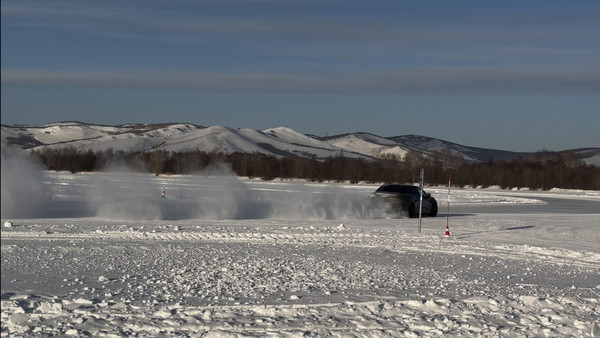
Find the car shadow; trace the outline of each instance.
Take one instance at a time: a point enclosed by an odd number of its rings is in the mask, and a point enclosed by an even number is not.
[[[475,214],[471,213],[455,213],[454,214],[450,214],[447,216],[451,218],[458,217],[466,217],[475,216]],[[445,215],[439,214],[438,213],[437,217],[445,217]]]
[[[513,230],[517,230],[530,229],[535,227],[533,226],[518,226],[516,227],[512,227],[504,229],[505,230],[509,230],[507,231]]]
[[[489,233],[500,232],[518,230],[523,230],[535,228],[535,226],[515,226],[517,227],[513,227],[502,229],[492,230],[486,231],[484,230],[480,231],[476,231],[464,233],[454,236],[452,236],[458,239],[462,239],[471,237],[471,236],[480,234],[485,233]]]

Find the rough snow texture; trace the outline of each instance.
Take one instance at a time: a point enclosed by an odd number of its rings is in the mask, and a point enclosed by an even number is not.
[[[36,203],[30,217],[25,210],[17,210],[23,218],[6,217],[15,212],[3,203],[17,192],[6,190],[3,180],[1,236],[2,284],[2,335],[111,336],[133,335],[154,336],[266,336],[560,336],[597,337],[600,333],[600,191],[504,191],[497,189],[459,189],[451,192],[450,237],[445,237],[447,190],[443,186],[427,189],[438,199],[440,216],[423,219],[422,233],[417,232],[417,220],[372,212],[368,196],[377,185],[319,184],[285,181],[268,182],[224,176],[180,176],[172,177],[126,174],[88,174],[44,173],[44,184],[50,197]],[[167,198],[159,197],[162,186],[167,188]]]

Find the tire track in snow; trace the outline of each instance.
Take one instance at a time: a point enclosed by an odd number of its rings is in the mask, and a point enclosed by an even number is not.
[[[26,240],[84,240],[129,241],[133,240],[142,241],[165,241],[169,242],[192,241],[270,243],[306,245],[327,243],[338,246],[377,247],[399,253],[412,252],[424,252],[445,254],[490,256],[514,260],[537,260],[549,263],[571,265],[590,268],[600,269],[600,253],[585,251],[539,247],[528,245],[500,245],[496,244],[484,245],[480,242],[475,243],[463,240],[446,239],[430,236],[419,236],[380,234],[369,234],[354,232],[333,232],[321,233],[307,232],[287,233],[267,232],[263,233],[251,232],[197,232],[177,231],[173,232],[141,231],[107,231],[98,230],[91,232],[80,232],[76,233],[33,231],[2,231],[2,239]]]
[[[276,241],[289,241],[295,243],[323,240],[335,240],[335,241],[347,239],[357,240],[368,239],[380,239],[387,238],[387,236],[369,235],[354,233],[339,234],[309,233],[286,234],[280,233],[260,233],[206,232],[165,232],[115,231],[103,231],[72,233],[34,231],[30,232],[2,232],[3,239],[56,240],[86,240],[91,239],[118,240],[134,240],[138,239],[145,240],[178,241],[208,240],[213,241],[267,241],[271,240]]]
[[[414,245],[409,248],[404,248],[399,251],[404,251],[408,250],[444,254],[471,255],[493,257],[514,260],[525,260],[542,261],[549,263],[571,265],[582,267],[600,269],[600,253],[588,251],[577,251],[565,249],[546,248],[527,245],[499,245],[493,244],[482,246],[480,242],[476,243],[466,242],[454,242],[449,241],[444,243],[438,243],[434,246],[429,242],[422,242],[417,246]]]

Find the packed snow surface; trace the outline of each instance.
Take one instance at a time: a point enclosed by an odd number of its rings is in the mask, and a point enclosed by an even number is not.
[[[418,233],[418,220],[389,214],[369,201],[376,184],[315,183],[292,181],[263,181],[240,178],[218,171],[189,176],[158,176],[128,173],[74,174],[36,171],[23,165],[14,173],[3,162],[2,189],[1,276],[2,335],[173,336],[517,336],[561,336],[596,337],[600,334],[600,191],[509,191],[497,189],[451,189],[449,196],[447,187],[426,188],[437,199],[440,211],[437,217],[425,217]],[[444,236],[448,224],[451,236]],[[163,186],[167,196],[160,197]]]

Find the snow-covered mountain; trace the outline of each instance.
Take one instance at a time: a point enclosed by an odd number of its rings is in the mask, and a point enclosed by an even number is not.
[[[385,137],[363,132],[359,132],[325,137],[309,136],[285,127],[273,128],[260,131],[252,129],[234,129],[223,126],[205,127],[187,123],[145,124],[131,124],[115,126],[95,125],[76,122],[61,122],[38,126],[24,126],[2,125],[1,130],[2,145],[15,145],[24,149],[35,149],[71,147],[82,150],[100,151],[109,149],[127,151],[142,151],[163,150],[179,152],[193,151],[259,153],[281,157],[301,156],[322,159],[335,156],[370,159],[393,155],[397,158],[402,158],[411,150],[430,156],[437,153],[447,157],[458,157],[471,162],[484,161],[491,158],[505,160],[532,155],[528,153],[470,147],[430,137],[415,135],[407,135],[392,137]],[[600,147],[571,150],[588,164],[600,165]]]

